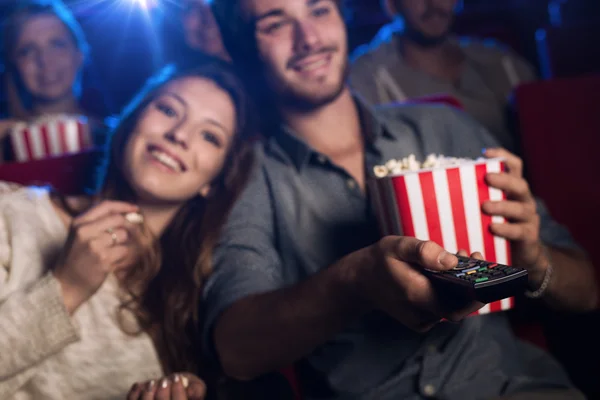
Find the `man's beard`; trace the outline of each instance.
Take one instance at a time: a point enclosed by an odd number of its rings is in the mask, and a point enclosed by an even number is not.
[[[346,81],[349,75],[350,69],[349,61],[346,59],[342,68],[341,77],[339,83],[329,91],[321,93],[311,93],[303,88],[297,88],[287,85],[280,88],[275,96],[275,101],[281,107],[300,112],[307,113],[314,111],[331,103],[338,99],[346,87]]]
[[[445,42],[450,34],[449,30],[441,35],[435,36],[431,36],[427,35],[422,32],[410,27],[405,28],[404,36],[406,37],[416,44],[421,47],[428,48],[436,47]]]
[[[448,19],[448,29],[441,34],[435,36],[427,35],[410,24],[406,22],[405,36],[418,45],[426,48],[431,47],[435,47],[443,43],[448,37],[450,35],[451,27],[453,23],[453,15],[443,10],[431,7],[430,6],[420,18],[421,20],[426,21],[431,18],[434,18],[436,15]]]

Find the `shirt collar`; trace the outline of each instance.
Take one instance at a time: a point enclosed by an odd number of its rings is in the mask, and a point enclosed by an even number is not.
[[[284,124],[282,124],[276,133],[269,138],[269,146],[275,149],[279,149],[284,153],[284,157],[290,160],[299,171],[313,158],[319,157],[319,154],[306,143],[302,138],[298,137],[292,129]],[[380,119],[373,108],[357,95],[353,95],[358,110],[363,132],[365,134],[367,147],[371,147],[380,137],[385,136],[391,139],[395,137],[390,134],[386,126],[385,122]]]

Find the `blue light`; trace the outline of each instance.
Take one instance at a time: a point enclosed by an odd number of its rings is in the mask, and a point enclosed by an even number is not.
[[[157,3],[157,1],[155,0],[132,0],[135,2],[143,9],[146,10],[156,7]]]

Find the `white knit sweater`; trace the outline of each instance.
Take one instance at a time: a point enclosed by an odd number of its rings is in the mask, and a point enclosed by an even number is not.
[[[160,377],[163,373],[151,338],[146,333],[133,337],[122,332],[116,318],[120,294],[115,280],[109,278],[98,291],[71,316],[66,312],[57,280],[46,270],[56,259],[66,240],[67,231],[52,205],[47,190],[40,188],[9,188],[0,181],[0,399],[69,399],[124,399],[133,382]]]

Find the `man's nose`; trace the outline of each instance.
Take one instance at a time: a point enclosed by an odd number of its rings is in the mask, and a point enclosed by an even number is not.
[[[296,23],[295,28],[295,50],[298,52],[307,52],[319,47],[320,41],[319,33],[317,29],[312,22],[308,21],[302,21]]]

